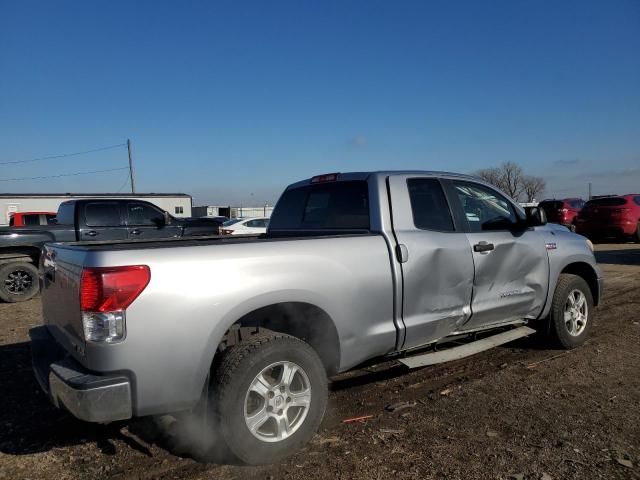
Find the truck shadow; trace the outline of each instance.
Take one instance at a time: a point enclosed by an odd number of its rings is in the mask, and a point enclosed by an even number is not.
[[[31,366],[31,350],[29,342],[0,345],[0,384],[3,388],[0,397],[0,452],[10,455],[23,455],[45,452],[58,448],[93,443],[106,455],[116,455],[123,444],[148,456],[153,456],[152,445],[156,445],[174,455],[181,457],[189,457],[210,463],[235,463],[224,449],[217,448],[206,454],[195,450],[194,445],[203,438],[198,432],[193,421],[175,421],[170,424],[163,423],[163,417],[157,418],[148,417],[104,425],[85,422],[78,420],[70,414],[53,406],[36,381]],[[207,439],[210,443],[216,440],[207,432]]]
[[[0,432],[0,452],[12,455],[21,455],[48,451],[54,448],[95,442],[104,454],[113,455],[117,452],[113,440],[120,440],[136,450],[149,454],[147,446],[120,432],[125,423],[115,423],[107,425],[93,424],[79,421],[67,413],[53,407],[35,380],[31,367],[31,355],[29,342],[0,345],[0,383],[2,390],[0,397],[0,425],[4,425]]]
[[[595,251],[594,253],[598,263],[618,265],[627,265],[640,266],[640,248],[629,248],[631,249],[607,250]]]

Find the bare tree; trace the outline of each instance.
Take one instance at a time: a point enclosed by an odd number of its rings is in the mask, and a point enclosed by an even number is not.
[[[502,164],[500,168],[502,172],[502,190],[515,200],[519,200],[520,197],[523,191],[523,182],[524,176],[522,168],[517,164],[513,162],[507,162]]]
[[[501,177],[502,177],[500,168],[488,168],[479,170],[474,174],[487,182],[498,187],[501,183]]]
[[[525,176],[523,182],[523,191],[525,198],[527,202],[533,202],[538,196],[544,192],[546,186],[546,182],[542,177],[534,176]]]
[[[495,167],[478,170],[475,174],[481,178],[502,190],[518,202],[524,198],[528,201],[532,201],[535,197],[543,192],[545,187],[545,182],[541,177],[529,176],[525,175],[521,166],[513,162],[506,162],[499,167]]]

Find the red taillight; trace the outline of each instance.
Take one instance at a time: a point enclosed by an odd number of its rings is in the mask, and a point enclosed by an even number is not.
[[[338,173],[332,173],[328,174],[320,175],[312,177],[311,182],[312,183],[319,183],[336,181],[338,176]]]
[[[85,268],[82,272],[80,287],[80,305],[82,311],[97,312],[112,312],[126,309],[140,294],[146,287],[150,280],[150,270],[148,266],[142,265],[134,266],[106,267]]]

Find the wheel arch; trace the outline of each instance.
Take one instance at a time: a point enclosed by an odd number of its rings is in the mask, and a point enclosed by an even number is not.
[[[17,246],[13,247],[4,247],[0,249],[0,266],[9,263],[23,261],[27,261],[37,266],[41,255],[41,249],[34,246]]]
[[[594,268],[589,263],[579,261],[566,264],[560,272],[560,274],[572,274],[580,277],[584,279],[588,285],[590,289],[594,303],[594,305],[598,305],[600,296],[598,280],[598,276]]]
[[[196,374],[195,383],[201,391],[207,384],[211,369],[219,353],[224,349],[229,337],[234,329],[261,328],[288,334],[305,341],[316,351],[322,361],[328,376],[339,372],[341,358],[339,333],[334,320],[335,316],[322,306],[322,298],[310,297],[299,291],[288,291],[286,295],[281,292],[276,292],[248,300],[223,316],[209,334],[206,351],[202,355]]]

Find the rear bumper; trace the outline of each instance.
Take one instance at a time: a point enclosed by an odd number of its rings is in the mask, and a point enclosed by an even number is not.
[[[68,355],[57,343],[44,325],[30,330],[33,368],[37,381],[56,407],[66,409],[77,418],[86,421],[104,423],[132,418],[132,405],[131,384],[128,378],[121,374],[102,375],[89,371]]]

